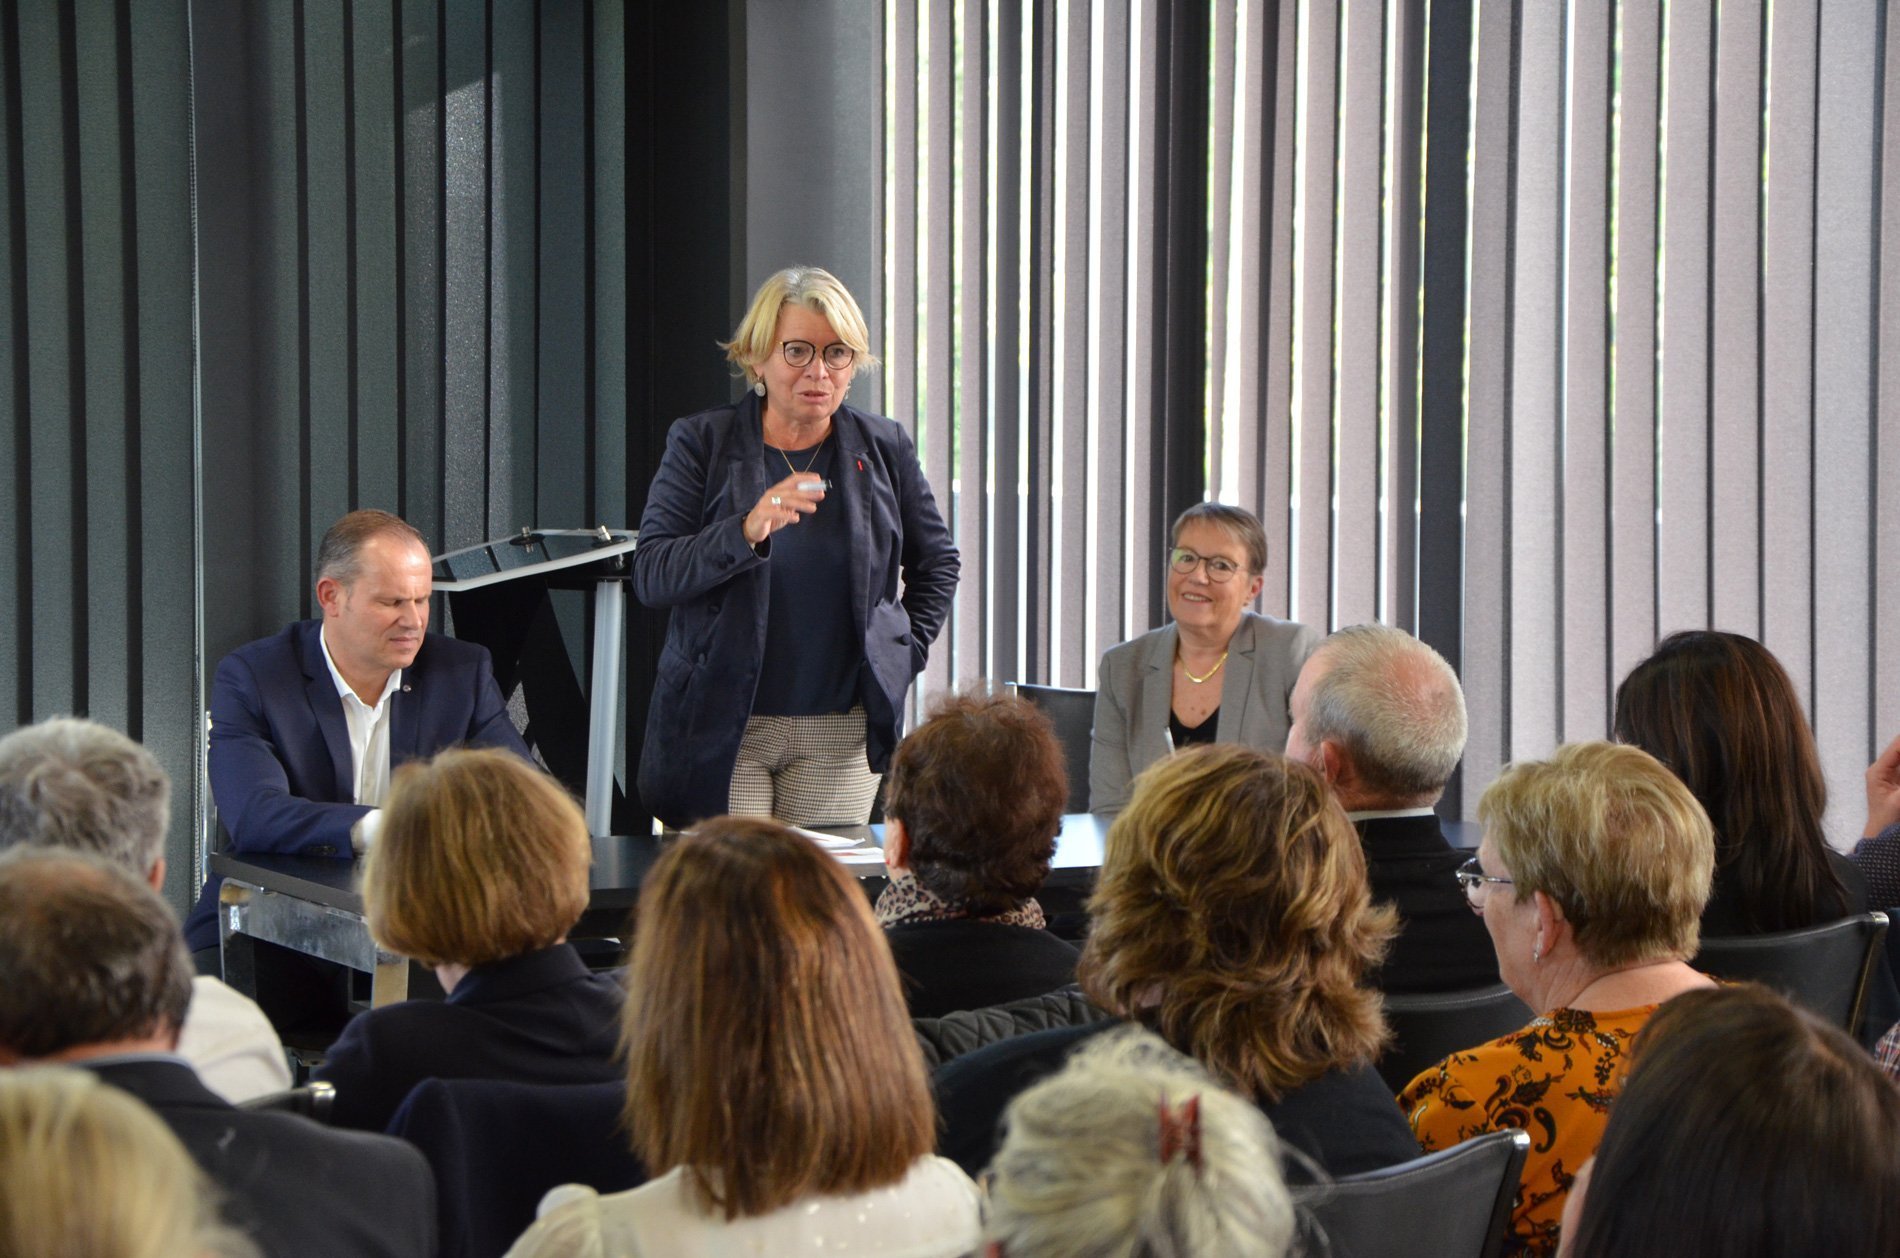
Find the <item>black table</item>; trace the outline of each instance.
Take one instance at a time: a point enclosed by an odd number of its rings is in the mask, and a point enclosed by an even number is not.
[[[409,960],[378,948],[370,937],[364,917],[357,861],[309,856],[220,852],[210,858],[211,871],[225,878],[220,895],[220,934],[225,980],[244,994],[256,997],[253,941],[266,941],[370,974],[372,1007],[408,998]],[[573,934],[578,938],[620,935],[638,896],[641,879],[675,834],[594,837],[589,905]],[[1100,867],[1107,822],[1087,813],[1064,816],[1048,885],[1053,888],[1086,889]],[[825,833],[858,840],[852,851],[865,852],[882,847],[883,829],[880,825],[831,829]],[[873,897],[888,877],[881,859],[844,864]]]

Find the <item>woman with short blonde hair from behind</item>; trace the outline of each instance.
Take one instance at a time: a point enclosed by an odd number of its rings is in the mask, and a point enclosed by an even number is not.
[[[1203,1070],[1150,1033],[1130,1027],[1095,1039],[1073,1054],[1062,1070],[1018,1096],[1008,1109],[1006,1135],[991,1167],[985,1232],[995,1258],[1280,1258],[1292,1246],[1295,1210],[1280,1169],[1281,1149],[1271,1125],[1257,1107],[1217,1085]]]
[[[1458,872],[1471,908],[1481,916],[1497,952],[1500,976],[1537,1016],[1521,1030],[1450,1056],[1413,1080],[1399,1097],[1424,1148],[1437,1151],[1488,1132],[1517,1127],[1533,1136],[1513,1217],[1512,1252],[1548,1256],[1557,1251],[1564,1201],[1579,1166],[1594,1153],[1619,1090],[1629,1044],[1661,1004],[1687,991],[1714,985],[1687,963],[1699,946],[1698,923],[1711,886],[1715,842],[1708,818],[1686,785],[1640,748],[1587,741],[1560,747],[1549,760],[1509,764],[1485,792],[1477,809],[1485,831],[1476,857]]]
[[[807,838],[765,819],[722,817],[705,822],[665,850],[644,879],[629,975],[624,1034],[628,1081],[626,1119],[635,1150],[655,1178],[639,1188],[605,1197],[577,1184],[555,1189],[542,1203],[540,1220],[510,1250],[511,1258],[571,1258],[579,1255],[791,1253],[951,1258],[969,1253],[978,1241],[976,1188],[955,1166],[932,1154],[936,1126],[923,1061],[887,946],[861,889],[838,861]]]
[[[258,1252],[245,1237],[219,1222],[213,1206],[214,1189],[173,1133],[141,1103],[82,1069],[43,1067],[0,1070],[0,1254],[30,1258],[70,1255],[99,1258],[253,1258]]]
[[[622,994],[613,976],[593,973],[566,939],[588,904],[592,847],[582,812],[560,783],[511,754],[493,749],[454,749],[398,769],[364,870],[363,895],[369,929],[381,948],[432,965],[448,996],[444,1001],[408,1001],[368,1011],[348,1023],[315,1077],[337,1085],[334,1123],[381,1132],[414,1085],[426,1078],[472,1078],[541,1083],[605,1083],[619,1077],[613,1055]]]

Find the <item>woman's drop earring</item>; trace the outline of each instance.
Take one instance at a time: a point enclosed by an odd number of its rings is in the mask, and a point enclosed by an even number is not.
[[[752,390],[757,396],[764,397],[766,393],[766,386],[761,378],[753,383]]]

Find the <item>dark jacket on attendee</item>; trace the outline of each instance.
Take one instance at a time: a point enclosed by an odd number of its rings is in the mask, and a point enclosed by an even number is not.
[[[886,928],[886,936],[902,979],[912,1017],[934,1017],[961,1010],[980,1009],[1049,992],[1073,982],[1079,951],[1045,929],[968,919],[904,922]]]
[[[1481,918],[1473,913],[1454,873],[1473,853],[1453,847],[1444,835],[1435,815],[1355,819],[1367,861],[1372,898],[1397,908],[1401,929],[1381,969],[1367,977],[1367,984],[1392,994],[1455,991],[1496,985],[1499,981],[1495,950]]]
[[[592,973],[571,945],[563,944],[471,970],[444,1001],[410,1000],[361,1013],[346,1026],[314,1077],[337,1086],[332,1121],[337,1125],[381,1132],[412,1088],[424,1078],[474,1078],[548,1084],[600,1083],[622,1078],[623,1069],[614,1059],[623,994],[618,974]]]
[[[435,1182],[420,1152],[406,1142],[378,1135],[334,1130],[292,1114],[239,1110],[206,1088],[186,1062],[168,1057],[140,1056],[83,1063],[106,1082],[134,1095],[159,1115],[222,1191],[225,1217],[254,1237],[268,1258],[431,1258],[437,1251]]]
[[[1369,1064],[1351,1070],[1331,1072],[1293,1089],[1276,1102],[1260,1101],[1260,1107],[1286,1145],[1306,1155],[1322,1170],[1334,1178],[1402,1163],[1420,1156],[1420,1150],[1384,1081]],[[1060,1067],[1070,1052],[1088,1038],[1121,1023],[1113,1020],[1014,1037],[952,1060],[933,1073],[933,1085],[942,1125],[938,1151],[974,1175],[987,1166],[997,1147],[999,1123],[1011,1099]],[[1307,1180],[1305,1167],[1291,1158],[1284,1169],[1290,1181]]]
[[[1078,986],[1070,985],[1045,994],[977,1010],[958,1011],[938,1017],[916,1017],[912,1021],[928,1067],[933,1070],[949,1060],[1011,1037],[1063,1027],[1082,1026],[1110,1020],[1111,1016],[1088,1000]]]

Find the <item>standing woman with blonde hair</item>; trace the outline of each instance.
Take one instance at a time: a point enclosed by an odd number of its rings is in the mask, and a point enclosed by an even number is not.
[[[635,594],[648,607],[672,609],[649,710],[638,782],[641,798],[656,816],[677,827],[721,813],[770,816],[801,826],[865,823],[897,739],[905,696],[946,616],[958,582],[959,560],[909,436],[897,423],[845,404],[855,372],[876,366],[860,307],[834,275],[816,267],[791,267],[767,278],[725,350],[750,387],[739,401],[675,421],[648,493],[631,570]]]
[[[935,1117],[922,1060],[888,948],[861,890],[838,862],[814,843],[769,820],[725,817],[706,822],[665,851],[642,882],[623,1033],[628,1079],[626,1118],[636,1152],[655,1177],[642,1187],[606,1196],[573,1184],[550,1192],[539,1220],[510,1251],[513,1258],[620,1258],[631,1255],[791,1253],[950,1258],[971,1252],[979,1239],[976,1188],[953,1164],[932,1155]]]
[[[258,1252],[246,1238],[218,1221],[211,1184],[167,1126],[140,1102],[85,1070],[41,1067],[0,1070],[0,1254],[30,1258],[68,1254],[97,1258],[253,1258]]]

